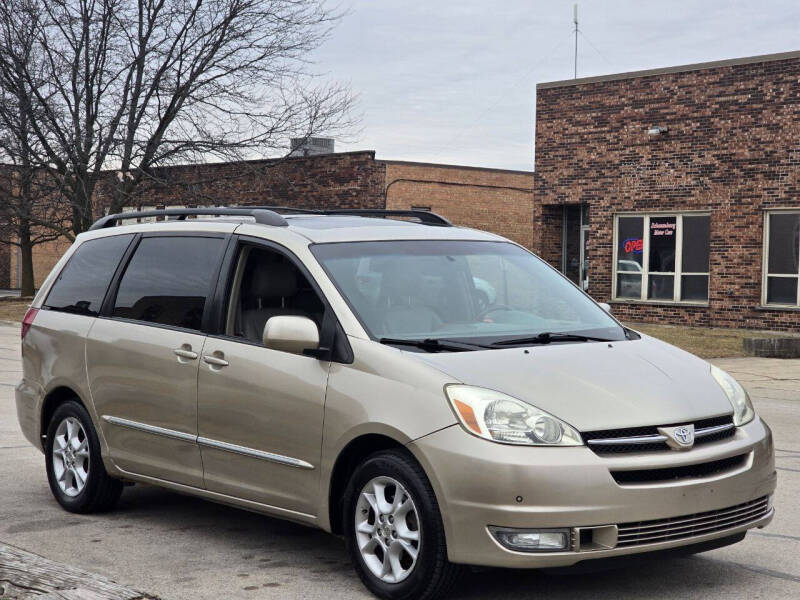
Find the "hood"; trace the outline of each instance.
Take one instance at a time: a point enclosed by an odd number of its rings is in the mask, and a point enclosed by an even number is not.
[[[582,432],[640,426],[691,423],[698,420],[732,413],[732,406],[712,376],[707,362],[668,344],[647,336],[637,340],[557,344],[497,350],[423,354],[414,355],[460,382],[499,391],[529,403],[564,420]]]

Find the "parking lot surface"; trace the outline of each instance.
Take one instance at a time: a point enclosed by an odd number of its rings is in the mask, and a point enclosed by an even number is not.
[[[24,441],[17,424],[12,390],[21,375],[18,326],[0,326],[0,545],[5,544],[94,573],[163,600],[294,598],[370,598],[351,569],[342,541],[321,531],[145,486],[127,488],[117,509],[109,514],[82,516],[63,512],[50,495],[41,454]],[[742,543],[689,558],[669,558],[592,574],[550,574],[531,571],[478,570],[465,574],[454,594],[454,598],[495,599],[547,598],[553,600],[663,598],[741,599],[800,599],[800,360],[744,359],[712,361],[733,374],[748,388],[758,412],[773,428],[777,450],[778,486],[775,503],[778,515],[767,529],[752,531]]]

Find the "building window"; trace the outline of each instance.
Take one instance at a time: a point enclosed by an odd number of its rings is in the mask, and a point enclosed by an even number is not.
[[[765,258],[764,281],[762,296],[762,303],[767,304],[798,306],[798,281],[800,274],[799,258],[800,242],[800,212],[774,212],[766,214],[766,225],[764,254]]]
[[[614,299],[700,303],[708,302],[710,216],[706,214],[650,214],[618,215],[615,222]]]

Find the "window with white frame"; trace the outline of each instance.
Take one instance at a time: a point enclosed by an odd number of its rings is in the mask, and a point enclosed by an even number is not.
[[[765,222],[764,273],[762,300],[763,304],[796,306],[800,305],[798,298],[798,281],[800,277],[799,255],[800,247],[800,211],[791,212],[787,211],[767,212]]]
[[[644,214],[618,215],[615,220],[614,244],[614,299],[703,303],[708,302],[710,218],[709,214]]]

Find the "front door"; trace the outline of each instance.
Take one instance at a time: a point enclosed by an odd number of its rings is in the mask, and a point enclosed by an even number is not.
[[[308,356],[298,355],[266,348],[261,341],[264,326],[269,317],[281,315],[306,315],[321,324],[324,307],[308,280],[287,255],[265,246],[241,244],[229,275],[233,282],[227,303],[224,335],[207,337],[201,356],[198,393],[198,432],[207,490],[313,516],[319,504],[319,473],[325,394],[330,363]]]
[[[563,205],[562,236],[562,263],[561,270],[566,276],[583,290],[587,290],[589,283],[589,272],[588,243],[590,230],[589,215],[589,204],[584,203]]]
[[[204,344],[203,316],[225,241],[223,237],[193,237],[145,236],[140,241],[119,282],[113,308],[94,322],[87,339],[86,358],[89,385],[111,460],[120,468],[129,472],[196,487],[203,485],[201,456],[197,442],[197,382],[199,358]]]

